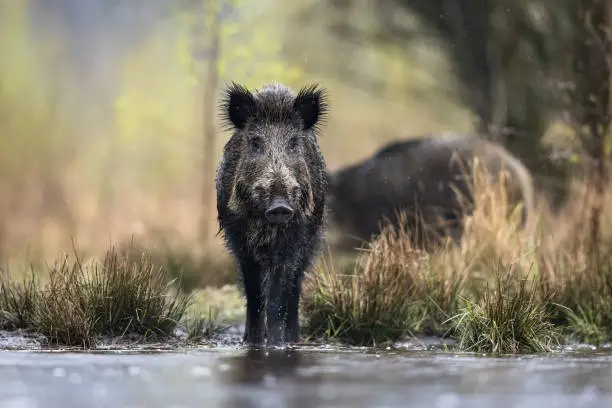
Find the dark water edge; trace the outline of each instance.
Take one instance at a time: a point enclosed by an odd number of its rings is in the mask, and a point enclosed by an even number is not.
[[[211,339],[205,339],[195,342],[186,342],[187,334],[183,328],[178,328],[172,338],[158,341],[154,339],[146,340],[136,337],[99,338],[95,348],[84,350],[80,347],[53,346],[48,344],[47,340],[42,336],[24,330],[12,331],[0,330],[0,350],[31,351],[56,351],[60,350],[77,352],[114,351],[136,351],[141,350],[178,351],[200,347],[245,348],[242,342],[242,335],[244,331],[244,324],[230,324],[223,333]],[[389,351],[394,350],[452,352],[458,352],[456,340],[431,336],[417,336],[398,342],[380,347],[353,347],[334,344],[323,344],[310,341],[304,344],[296,346],[290,346],[289,349],[306,347],[314,349],[355,350],[366,350]],[[577,355],[577,354],[612,353],[612,344],[605,344],[598,347],[592,345],[575,343],[564,345],[553,353],[557,353]]]

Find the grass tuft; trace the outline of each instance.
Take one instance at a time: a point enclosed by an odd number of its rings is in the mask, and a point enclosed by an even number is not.
[[[90,279],[85,283],[88,314],[96,317],[94,324],[95,332],[105,335],[115,336],[127,333],[145,336],[170,336],[184,314],[189,299],[173,287],[171,282],[166,283],[166,273],[162,267],[154,264],[146,254],[142,254],[140,260],[133,260],[111,249],[107,254],[101,267],[94,267]],[[78,263],[80,271],[83,275],[87,272]]]
[[[2,325],[14,328],[29,328],[45,336],[51,344],[91,347],[102,337],[111,336],[115,337],[136,336],[146,339],[170,337],[181,320],[191,299],[168,283],[164,269],[151,263],[144,254],[138,262],[126,252],[119,252],[112,248],[107,253],[102,263],[84,264],[76,257],[72,261],[67,257],[49,267],[48,281],[42,286],[32,279],[16,285],[5,277],[0,284],[0,290]]]
[[[610,329],[606,327],[603,321],[601,312],[591,309],[586,309],[582,306],[577,306],[577,310],[576,312],[568,308],[564,308],[566,312],[567,320],[566,332],[571,336],[579,340],[580,341],[599,346],[610,338]]]
[[[492,289],[487,283],[481,300],[477,302],[466,300],[466,304],[461,313],[454,317],[454,325],[460,348],[469,351],[484,353],[528,353],[547,352],[559,344],[560,335],[558,329],[551,323],[546,301],[540,300],[540,293],[538,283],[523,276],[513,265],[504,265],[500,262],[497,267],[495,284]]]
[[[608,249],[602,249],[599,254],[588,253],[586,246],[581,245],[571,247],[565,246],[563,251],[553,254],[556,258],[554,271],[548,271],[547,290],[551,292],[553,301],[562,306],[557,308],[556,319],[565,326],[565,330],[567,334],[579,341],[597,345],[607,342],[612,341],[612,252]]]
[[[3,271],[0,280],[0,329],[7,330],[29,329],[34,317],[39,298],[38,287],[38,283],[34,274],[24,277],[21,282],[12,281],[9,276],[8,272]]]
[[[458,296],[464,283],[464,279],[448,269],[453,277],[448,277],[433,270],[430,255],[411,246],[407,229],[387,226],[382,234],[368,246],[358,258],[353,267],[336,272],[331,260],[314,272],[307,281],[303,306],[307,319],[305,331],[312,337],[336,340],[355,345],[376,345],[384,342],[397,340],[412,332],[433,332],[444,335],[445,328],[443,322],[457,309],[459,300]]]
[[[470,184],[474,203],[470,216],[463,217],[461,242],[457,244],[448,239],[424,251],[410,246],[410,233],[402,219],[396,229],[387,225],[357,258],[355,267],[347,271],[336,272],[333,262],[324,263],[307,280],[303,305],[306,323],[305,330],[311,337],[334,339],[350,344],[375,345],[397,340],[408,334],[430,334],[455,337],[463,349],[484,352],[511,353],[548,351],[559,343],[561,329],[554,324],[551,309],[553,292],[546,290],[542,273],[543,251],[551,249],[541,244],[544,230],[540,228],[541,216],[533,207],[527,229],[521,226],[522,202],[515,206],[503,178],[486,177],[486,168],[475,168]],[[599,299],[612,299],[609,295],[600,292]],[[549,227],[557,221],[552,218]]]

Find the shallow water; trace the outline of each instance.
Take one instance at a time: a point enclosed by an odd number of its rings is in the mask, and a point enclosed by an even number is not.
[[[554,355],[514,358],[486,358],[470,355],[423,352],[392,352],[376,353],[364,350],[345,351],[336,349],[248,350],[241,348],[199,349],[176,352],[58,352],[0,351],[0,408],[141,407],[242,407],[246,408],[281,407],[438,407],[442,408],[463,407],[543,407],[612,407],[612,356],[602,354],[578,355]]]

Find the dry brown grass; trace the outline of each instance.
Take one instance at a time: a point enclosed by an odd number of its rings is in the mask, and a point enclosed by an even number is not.
[[[601,218],[602,234],[600,245],[594,249],[590,241],[589,224],[589,211],[591,198],[587,193],[587,185],[578,180],[573,183],[569,203],[558,215],[550,217],[549,227],[542,235],[540,257],[543,290],[552,297],[552,301],[560,306],[555,310],[557,320],[566,327],[566,331],[578,340],[597,344],[612,340],[612,211],[604,211]],[[612,190],[609,185],[604,200],[609,203],[612,198]]]
[[[314,337],[324,337],[362,344],[378,344],[427,327],[439,334],[449,334],[458,338],[463,348],[490,352],[529,352],[550,350],[560,340],[559,333],[571,334],[580,340],[598,343],[612,338],[612,254],[603,247],[596,258],[586,244],[585,217],[583,195],[580,188],[575,188],[567,207],[555,215],[541,203],[533,209],[526,228],[522,228],[518,208],[511,208],[502,183],[484,183],[485,173],[476,172],[472,184],[475,201],[474,213],[464,219],[464,235],[459,245],[445,245],[424,253],[409,247],[407,231],[387,229],[358,258],[357,266],[348,273],[339,273],[328,265],[320,268],[309,279],[304,304],[308,332]],[[607,229],[604,247],[612,242]]]
[[[464,282],[453,270],[445,269],[453,277],[433,273],[431,258],[426,252],[411,247],[405,228],[398,231],[389,229],[376,240],[371,243],[357,259],[354,267],[337,272],[329,261],[315,271],[307,281],[303,303],[309,334],[316,337],[336,338],[351,344],[364,345],[373,345],[398,339],[410,331],[439,330],[441,322],[447,319],[456,308],[457,296]]]
[[[9,329],[27,329],[43,335],[50,343],[73,346],[93,347],[101,337],[112,337],[137,336],[141,338],[170,338],[184,315],[190,299],[167,282],[167,275],[163,268],[151,263],[145,255],[136,261],[126,252],[121,252],[111,248],[101,262],[82,262],[78,254],[58,260],[48,267],[48,279],[43,284],[34,273],[21,283],[13,281],[7,271],[0,282],[0,326]]]

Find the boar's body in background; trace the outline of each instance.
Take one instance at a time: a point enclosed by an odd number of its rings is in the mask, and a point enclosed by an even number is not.
[[[461,219],[464,208],[456,191],[473,203],[468,184],[472,159],[478,157],[492,176],[498,175],[503,168],[508,175],[506,185],[510,203],[515,204],[520,201],[524,202],[523,223],[534,204],[532,177],[523,164],[500,145],[475,137],[464,137],[452,134],[442,136],[424,137],[389,143],[366,160],[329,173],[329,191],[328,200],[329,214],[328,243],[340,249],[352,250],[379,233],[381,222],[386,220],[398,226],[397,211],[404,210],[408,224],[406,228],[411,233],[414,245],[423,246],[423,228],[435,235],[450,232],[457,242],[461,234]]]
[[[250,344],[260,344],[267,338],[268,345],[299,341],[298,309],[303,275],[312,263],[323,237],[327,180],[326,166],[317,141],[318,126],[327,110],[323,91],[315,86],[305,87],[297,93],[279,84],[268,85],[253,93],[240,85],[232,84],[227,90],[222,106],[224,117],[234,133],[225,146],[216,179],[218,220],[228,248],[236,260],[241,273],[246,297],[247,314],[244,341]]]

